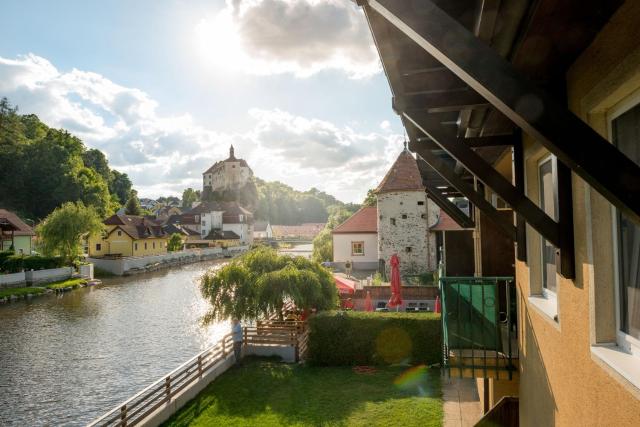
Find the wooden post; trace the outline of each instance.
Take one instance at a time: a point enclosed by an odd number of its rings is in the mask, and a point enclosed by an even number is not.
[[[202,375],[202,356],[200,355],[198,355],[198,370],[199,376],[201,379]]]
[[[127,407],[125,403],[120,409],[120,413],[121,411],[120,417],[121,421],[120,424],[122,427],[126,427],[127,423],[126,419],[127,413]]]
[[[222,353],[223,359],[226,358],[226,337],[223,337],[222,341],[221,342]]]
[[[165,390],[167,395],[167,399],[170,400],[171,396],[171,377],[169,376],[168,375],[165,379]]]

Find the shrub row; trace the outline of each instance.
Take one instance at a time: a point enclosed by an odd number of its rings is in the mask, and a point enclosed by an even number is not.
[[[307,360],[309,364],[319,366],[384,365],[405,362],[416,364],[422,363],[429,365],[441,362],[442,344],[440,315],[431,313],[411,313],[323,312],[309,319],[309,343]]]
[[[38,270],[58,268],[65,266],[62,257],[49,257],[33,255],[29,256],[6,251],[0,253],[0,271],[7,273],[12,273],[19,272],[23,270]]]

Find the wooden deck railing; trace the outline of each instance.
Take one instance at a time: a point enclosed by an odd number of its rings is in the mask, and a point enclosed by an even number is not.
[[[124,427],[137,425],[187,387],[204,377],[213,368],[233,353],[233,342],[231,334],[227,334],[216,343],[162,378],[92,422],[88,425],[89,427],[116,426]],[[307,350],[307,332],[305,322],[281,321],[269,320],[256,322],[256,326],[248,326],[243,328],[243,345],[291,346],[296,349],[296,360],[305,355]]]
[[[181,366],[105,414],[92,422],[87,426],[132,426],[139,423],[163,405],[171,400],[172,396],[176,395],[184,389],[207,374],[214,366],[226,359],[227,355],[233,352],[232,334],[227,334],[214,345],[200,353]]]

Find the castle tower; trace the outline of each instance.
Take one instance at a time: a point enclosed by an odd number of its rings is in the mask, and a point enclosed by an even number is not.
[[[415,159],[405,146],[403,150],[376,190],[377,198],[378,222],[378,258],[384,261],[385,267],[389,274],[389,261],[394,252],[400,259],[400,266],[401,274],[417,274],[427,271],[434,271],[437,267],[437,253],[435,233],[428,230],[438,221],[439,209],[436,204],[427,198],[421,176]]]
[[[251,180],[253,173],[246,161],[235,157],[235,151],[233,145],[230,145],[228,158],[217,162],[203,173],[203,193],[208,191],[213,192],[220,191],[236,190],[241,188]]]

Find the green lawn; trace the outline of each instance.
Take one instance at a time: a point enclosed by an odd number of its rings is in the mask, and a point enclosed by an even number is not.
[[[19,296],[30,294],[36,295],[44,292],[44,288],[38,287],[20,287],[16,288],[10,288],[0,289],[0,298],[8,297],[12,295]]]
[[[439,371],[428,371],[424,368],[414,369],[408,373],[405,368],[380,368],[374,373],[357,373],[347,367],[306,367],[281,363],[265,359],[244,359],[242,366],[232,368],[213,382],[168,421],[165,426],[402,426],[440,426],[442,422],[442,404]]]
[[[50,289],[60,289],[68,287],[76,287],[87,282],[87,280],[83,279],[67,279],[67,280],[50,283],[44,286],[47,288]]]

